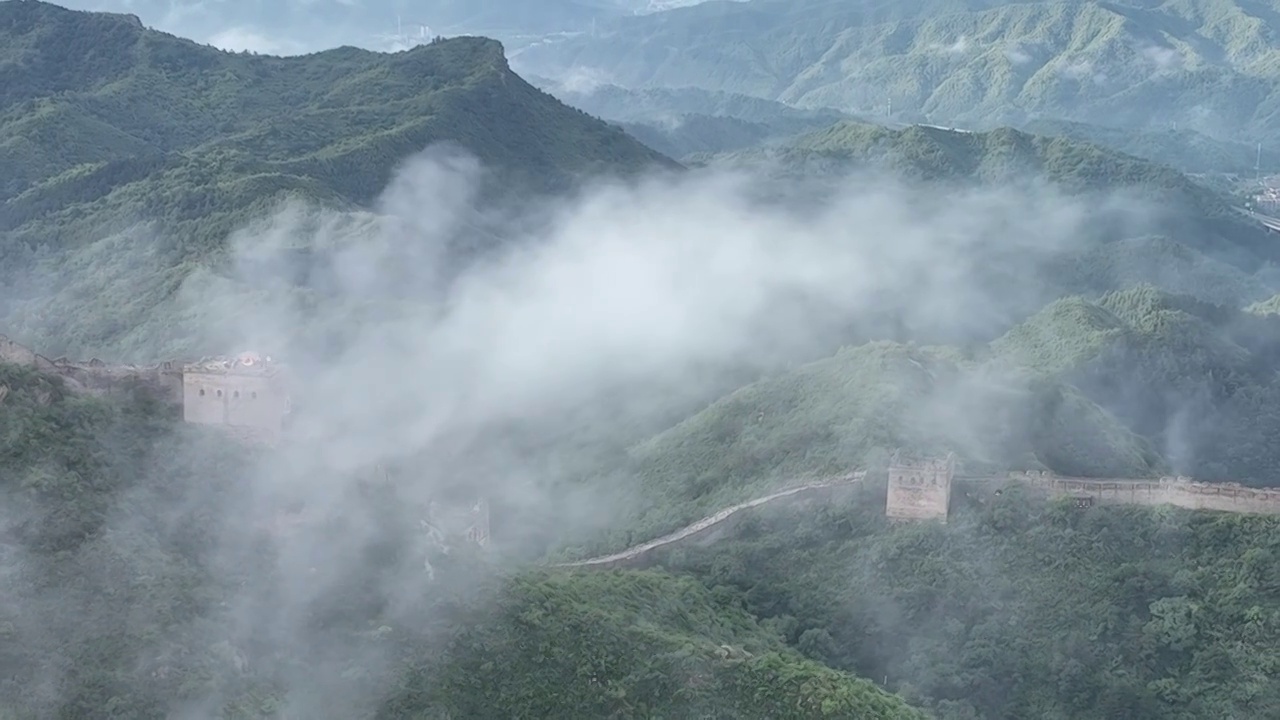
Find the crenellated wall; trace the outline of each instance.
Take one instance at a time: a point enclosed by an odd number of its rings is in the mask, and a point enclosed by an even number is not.
[[[151,366],[119,365],[106,363],[97,359],[86,361],[74,361],[64,358],[50,359],[31,350],[4,335],[0,335],[0,361],[34,368],[43,373],[61,376],[72,391],[93,394],[104,394],[119,389],[142,387],[152,391],[163,401],[179,405],[182,400],[182,369],[177,363],[166,362]]]
[[[1280,514],[1280,489],[1251,488],[1228,482],[1198,482],[1186,476],[1171,476],[1153,479],[1059,477],[1047,472],[1013,472],[1002,478],[959,478],[958,483],[991,483],[1003,480],[1044,491],[1053,497],[1071,496],[1091,498],[1100,504],[1167,505],[1191,509],[1212,510],[1246,514]]]

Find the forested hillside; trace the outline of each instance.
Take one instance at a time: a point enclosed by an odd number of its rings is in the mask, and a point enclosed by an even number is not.
[[[670,161],[612,127],[565,106],[509,71],[500,44],[489,39],[461,37],[387,56],[347,47],[293,59],[227,53],[142,27],[130,16],[72,12],[47,3],[6,0],[0,10],[0,164],[7,169],[0,190],[0,266],[6,288],[0,313],[12,332],[26,332],[50,353],[115,351],[130,356],[153,352],[157,341],[184,345],[198,323],[171,308],[171,297],[196,264],[218,258],[229,234],[288,198],[340,208],[367,206],[387,185],[395,168],[432,143],[456,143],[492,169],[491,192],[566,190],[579,172],[627,172]],[[66,278],[63,267],[93,265],[93,272]]]

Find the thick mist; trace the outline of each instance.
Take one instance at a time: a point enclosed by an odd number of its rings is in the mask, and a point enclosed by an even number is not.
[[[241,335],[232,343],[283,359],[299,376],[298,457],[288,457],[284,475],[347,472],[425,453],[440,482],[481,483],[504,495],[529,491],[527,458],[494,463],[496,437],[517,427],[542,433],[573,416],[578,430],[692,410],[758,373],[826,355],[841,344],[894,334],[893,339],[987,340],[1044,302],[1048,291],[1036,270],[1047,260],[1090,243],[1098,217],[1109,212],[1139,225],[1151,211],[1118,198],[1078,200],[1039,185],[958,190],[943,203],[911,186],[880,175],[847,177],[817,198],[792,199],[752,174],[714,171],[658,174],[634,181],[601,181],[569,198],[548,200],[527,219],[475,203],[485,171],[455,152],[430,151],[405,163],[370,215],[361,219],[297,205],[234,237],[230,279],[192,278],[180,301],[204,307],[237,307],[227,296],[250,297],[228,321]],[[484,224],[505,235],[498,249],[457,261],[453,239]]]
[[[218,597],[183,634],[225,661],[205,671],[223,679],[199,701],[173,708],[179,717],[212,717],[260,672],[288,690],[280,717],[354,717],[378,707],[392,686],[402,647],[383,637],[404,632],[443,643],[441,597],[482,587],[489,567],[521,567],[551,545],[588,537],[619,516],[628,491],[612,464],[635,444],[752,378],[869,338],[990,338],[1052,293],[1035,274],[1044,261],[1094,242],[1100,214],[1139,228],[1155,213],[1123,198],[1071,198],[1039,184],[962,189],[943,199],[879,173],[848,176],[813,197],[795,198],[751,174],[713,170],[655,174],[631,181],[603,180],[539,206],[485,207],[479,189],[494,175],[458,153],[433,150],[406,161],[370,213],[346,214],[295,204],[231,236],[226,266],[196,272],[175,297],[176,317],[211,317],[228,354],[251,348],[287,364],[296,376],[295,426],[285,444],[268,451],[243,449],[203,429],[185,428],[148,452],[149,482],[110,509],[107,533],[93,545],[135,575],[147,574],[149,558],[114,544],[141,533],[182,534],[186,517],[200,517],[199,568]],[[451,541],[440,545],[422,531],[427,505],[444,497],[488,497],[495,506],[489,560]],[[60,633],[47,611],[58,590],[12,599],[22,636],[53,651]],[[185,662],[172,649],[184,640],[162,637],[136,652],[140,678]],[[503,242],[459,255],[457,238],[477,233]],[[155,622],[141,606],[132,622]]]

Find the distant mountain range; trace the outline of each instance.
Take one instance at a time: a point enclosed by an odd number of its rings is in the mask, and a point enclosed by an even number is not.
[[[1082,2],[969,0],[864,1],[835,3],[824,0],[753,0],[743,3],[715,2],[646,16],[622,18],[597,26],[595,32],[548,40],[523,50],[512,59],[516,71],[554,78],[583,77],[631,88],[699,88],[750,95],[804,107],[828,107],[851,113],[887,115],[910,122],[957,124],[975,129],[1043,120],[1064,120],[1111,126],[1189,130],[1233,140],[1280,142],[1276,113],[1280,108],[1280,45],[1272,34],[1280,24],[1280,4],[1272,0],[1211,0]]]
[[[648,88],[631,90],[614,85],[597,85],[589,83],[558,82],[534,76],[528,80],[570,105],[617,124],[647,145],[673,157],[708,152],[723,152],[759,146],[854,118],[847,114],[826,108],[806,109],[747,95],[690,88]]]

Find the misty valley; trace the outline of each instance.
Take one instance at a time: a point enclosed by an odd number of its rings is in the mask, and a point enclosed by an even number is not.
[[[910,719],[914,720],[1280,719],[1280,149],[1273,116],[1278,3],[1225,0],[1070,2],[982,0],[659,2],[420,2],[308,3],[174,2],[0,0],[0,720]]]

